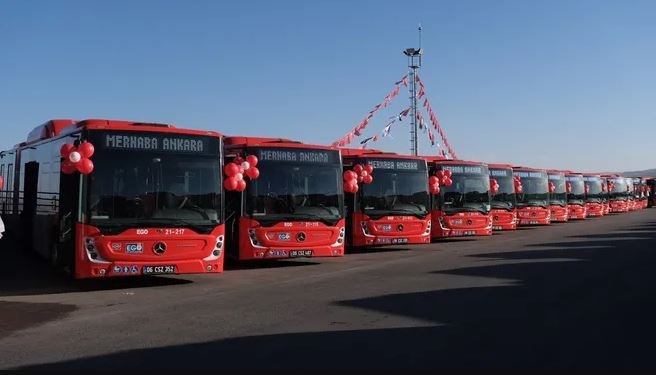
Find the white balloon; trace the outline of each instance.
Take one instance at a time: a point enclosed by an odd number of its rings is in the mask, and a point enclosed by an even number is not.
[[[247,161],[245,161],[241,163],[241,165],[244,170],[248,170],[250,167],[250,163]]]
[[[243,180],[243,175],[242,173],[239,173],[235,174],[234,178],[239,181],[239,180]]]
[[[69,154],[69,159],[72,163],[76,163],[80,161],[81,159],[81,155],[79,152],[75,151],[74,151]]]

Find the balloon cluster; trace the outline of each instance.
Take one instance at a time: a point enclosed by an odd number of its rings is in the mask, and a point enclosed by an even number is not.
[[[76,147],[72,144],[63,144],[60,149],[60,155],[64,160],[61,164],[61,171],[66,174],[71,174],[77,171],[83,174],[88,174],[92,172],[94,168],[94,164],[89,158],[94,154],[95,148],[90,142],[84,142]]]
[[[549,193],[555,193],[556,189],[556,185],[552,182],[551,181],[548,183],[548,187]]]
[[[607,189],[610,193],[614,188],[615,186],[614,182],[609,181],[607,184]]]
[[[514,184],[515,192],[519,194],[523,193],[523,187],[521,183],[521,178],[518,176],[513,176],[513,180]],[[555,190],[555,185],[554,188]]]
[[[259,170],[256,166],[259,161],[255,155],[250,155],[245,158],[237,157],[231,162],[226,164],[224,168],[224,172],[227,177],[224,180],[223,184],[225,189],[229,191],[236,191],[241,192],[246,189],[246,182],[244,179],[244,175],[248,177],[250,180],[254,180],[258,178],[260,174]]]
[[[440,186],[450,186],[454,183],[451,178],[452,174],[451,170],[438,170],[434,176],[429,177],[429,190],[431,194],[440,194]]]
[[[571,182],[567,181],[566,184],[566,191],[568,194],[572,192],[572,186]]]
[[[499,190],[500,186],[497,180],[491,178],[490,181],[490,190],[493,195],[497,194]]]
[[[587,184],[585,184],[584,187],[585,194],[589,194],[590,188],[591,187]]]
[[[356,193],[359,189],[358,183],[361,182],[367,184],[373,183],[373,178],[372,174],[374,167],[370,164],[364,165],[359,164],[355,164],[352,170],[348,170],[344,172],[343,176],[344,184],[344,191],[348,193]]]
[[[601,186],[601,190],[602,192],[606,192],[607,190],[607,184],[602,183]]]
[[[4,189],[3,188],[4,182],[3,176],[0,176],[0,190]]]

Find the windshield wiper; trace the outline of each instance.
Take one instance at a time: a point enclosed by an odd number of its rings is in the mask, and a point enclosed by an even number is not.
[[[410,214],[414,216],[424,216],[428,214],[428,212],[424,210],[422,211],[418,206],[418,211],[402,208],[397,208],[399,209],[394,208],[390,209],[389,212],[394,213],[405,213]]]
[[[456,211],[457,212],[479,212],[485,215],[489,214],[490,213],[486,210],[482,208],[464,207],[459,207],[455,208],[448,208],[448,210]]]

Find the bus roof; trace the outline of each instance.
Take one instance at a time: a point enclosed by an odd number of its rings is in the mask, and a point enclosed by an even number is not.
[[[514,166],[512,167],[514,171],[535,171],[548,173],[547,170],[546,170],[542,168],[537,168],[522,166]]]
[[[387,152],[375,149],[368,149],[346,148],[340,148],[343,158],[349,157],[354,158],[387,158],[417,160],[425,160],[425,158],[421,156],[416,156],[404,154],[400,154],[392,152]]]
[[[439,159],[435,160],[426,160],[429,162],[437,164],[451,164],[470,165],[479,165],[488,166],[486,163],[482,162],[464,160],[452,159]]]
[[[247,136],[224,136],[224,145],[230,147],[269,147],[273,148],[277,147],[286,148],[309,148],[325,150],[339,150],[331,146],[312,144],[308,144],[297,141],[284,138],[251,137]]]
[[[514,167],[510,164],[496,163],[491,163],[493,164],[488,164],[489,169],[511,169]]]
[[[130,131],[151,131],[175,133],[179,133],[193,135],[205,135],[220,136],[220,133],[213,131],[199,130],[179,128],[169,124],[153,123],[117,120],[101,119],[87,119],[79,121],[68,119],[52,119],[36,127],[29,133],[26,141],[14,146],[21,147],[47,139],[56,138],[63,134],[73,131],[80,128],[91,129],[119,130]]]

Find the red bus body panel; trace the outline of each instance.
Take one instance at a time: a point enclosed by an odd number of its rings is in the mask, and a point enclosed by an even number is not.
[[[344,256],[344,232],[345,220],[341,219],[336,226],[329,226],[323,223],[314,221],[306,221],[280,222],[272,226],[266,227],[261,226],[257,221],[242,216],[239,220],[240,235],[239,240],[239,260],[268,259],[278,259],[298,257],[319,257]]]
[[[360,212],[356,212],[352,214],[352,245],[358,247],[384,245],[407,244],[423,244],[430,243],[431,223],[430,216],[426,219],[422,220],[412,216],[384,216],[379,219],[375,220]]]
[[[551,222],[567,222],[569,218],[568,213],[568,209],[565,205],[565,207],[559,205],[555,205],[551,204],[549,210],[550,210],[551,218]]]
[[[511,211],[500,209],[492,209],[490,212],[492,219],[493,230],[515,230],[517,227],[517,210],[516,208]]]

